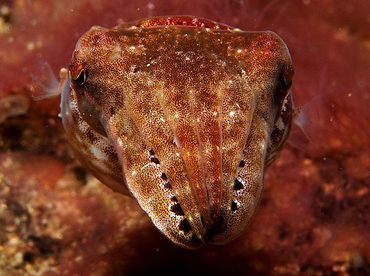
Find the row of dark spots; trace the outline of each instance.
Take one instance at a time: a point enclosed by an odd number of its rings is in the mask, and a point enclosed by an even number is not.
[[[231,211],[236,211],[238,207],[237,203],[233,200],[232,199],[231,207]]]
[[[236,178],[234,182],[234,191],[240,190],[244,188],[244,185]]]
[[[172,205],[170,209],[172,212],[179,216],[183,216],[185,215],[181,206],[179,203],[176,203]],[[177,198],[175,196],[175,198],[177,202]]]
[[[160,163],[159,159],[155,157],[155,152],[152,148],[149,152],[150,156],[150,161],[155,164],[159,165]]]
[[[185,214],[176,196],[171,196],[170,200],[175,203],[170,207],[170,211],[174,213],[175,215],[180,216],[184,216]],[[180,230],[184,232],[184,234],[188,234],[191,230],[191,226],[189,222],[186,218],[183,218],[179,223],[179,230]],[[171,182],[167,181],[168,179],[167,175],[163,172],[160,177],[167,183],[164,184],[164,188],[169,190],[172,189]],[[150,161],[156,164],[160,164],[160,161],[155,156],[155,152],[152,148],[149,152],[150,156]],[[193,235],[193,240],[194,240],[198,239],[197,235]]]
[[[236,178],[234,182],[234,191],[242,190],[244,187],[244,185]],[[233,200],[232,199],[231,208],[230,206],[231,210],[232,211],[236,211],[238,207],[237,203]]]
[[[244,187],[244,185],[236,178],[234,182],[234,186],[233,189],[235,191],[242,190]],[[238,207],[237,203],[233,200],[232,199],[231,205],[230,207],[231,211],[236,211]],[[242,159],[239,163],[238,167],[241,168],[243,168],[245,165],[245,161],[243,160]]]
[[[182,216],[182,218],[185,214],[176,196],[172,196],[170,199],[170,200],[175,203],[170,207],[170,211],[177,215],[178,216]],[[189,233],[191,229],[191,225],[190,224],[186,218],[183,218],[179,223],[179,230],[183,231],[185,235]],[[170,186],[169,182],[168,183]]]
[[[180,221],[179,225],[179,229],[183,231],[185,233],[183,234],[188,234],[190,232],[191,228],[191,226],[187,219],[184,219]]]
[[[170,207],[170,211],[177,215],[178,216],[184,216],[185,214],[176,196],[172,196],[170,199],[170,200],[175,203]],[[179,230],[183,231],[185,235],[189,233],[191,229],[191,225],[190,224],[186,218],[183,218],[179,223]]]
[[[163,172],[161,175],[161,178],[165,181],[167,181],[166,182],[163,187],[166,189],[171,190],[172,188],[172,186],[170,182],[166,180],[169,180],[168,179],[167,175]]]

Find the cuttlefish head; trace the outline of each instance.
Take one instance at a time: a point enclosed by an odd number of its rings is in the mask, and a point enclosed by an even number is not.
[[[69,66],[69,79],[66,83],[61,102],[63,122],[70,141],[82,163],[101,181],[116,191],[133,196],[158,229],[173,242],[187,248],[198,248],[204,243],[223,244],[235,239],[246,227],[256,211],[263,187],[264,170],[278,155],[289,134],[292,118],[292,100],[290,89],[294,72],[289,53],[283,41],[273,32],[244,32],[225,25],[202,19],[184,16],[147,19],[118,26],[112,29],[94,27],[80,38]]]

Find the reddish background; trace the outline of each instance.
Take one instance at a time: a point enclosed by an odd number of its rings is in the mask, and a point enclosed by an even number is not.
[[[169,274],[186,275],[192,274],[219,275],[370,275],[370,115],[370,5],[367,0],[339,1],[330,0],[242,1],[177,0],[159,1],[94,1],[24,0],[0,1],[0,113],[7,118],[0,126],[0,272],[9,275],[35,275],[39,271],[44,275],[125,275]],[[193,252],[177,247],[163,237],[152,225],[133,200],[111,192],[88,175],[73,159],[58,116],[60,99],[45,100],[24,106],[24,115],[13,116],[1,107],[9,101],[9,95],[15,94],[28,99],[31,85],[30,75],[39,73],[43,61],[49,62],[56,76],[60,68],[67,66],[77,39],[93,25],[112,27],[123,21],[131,21],[151,16],[185,14],[203,17],[246,30],[273,30],[281,36],[290,49],[296,73],[292,89],[296,106],[301,106],[313,99],[306,107],[310,114],[312,127],[307,127],[313,143],[297,148],[302,142],[294,133],[278,160],[266,171],[264,192],[260,207],[252,223],[238,239],[224,246],[206,246]]]

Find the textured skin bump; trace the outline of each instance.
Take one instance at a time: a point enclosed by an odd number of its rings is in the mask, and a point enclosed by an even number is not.
[[[222,244],[235,239],[246,227],[255,213],[263,187],[264,170],[278,155],[289,134],[292,118],[292,102],[290,88],[294,72],[287,47],[277,35],[271,32],[246,32],[208,20],[186,16],[145,19],[108,29],[95,26],[80,38],[69,66],[69,77],[64,86],[61,105],[63,121],[68,136],[79,158],[96,177],[116,191],[132,195],[162,233],[172,241],[185,248],[199,248],[203,243]]]

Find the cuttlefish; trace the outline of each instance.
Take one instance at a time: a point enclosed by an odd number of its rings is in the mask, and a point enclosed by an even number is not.
[[[292,97],[290,89],[294,72],[290,55],[286,45],[279,36],[272,32],[248,32],[209,20],[187,16],[173,16],[145,19],[130,23],[125,23],[111,29],[94,26],[79,39],[68,69],[62,69],[61,113],[66,134],[79,159],[96,177],[115,191],[134,197],[158,229],[171,241],[185,248],[194,249],[205,243],[224,244],[236,238],[248,225],[256,211],[264,184],[264,169],[278,157],[289,134],[292,122]]]

